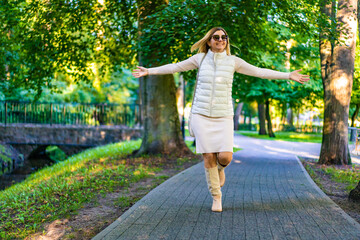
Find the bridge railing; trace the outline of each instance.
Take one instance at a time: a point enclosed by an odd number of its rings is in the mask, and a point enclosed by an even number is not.
[[[111,104],[107,103],[95,104],[73,103],[26,102],[5,101],[0,101],[0,123],[6,124],[17,123],[55,124],[74,125],[89,125],[93,126],[100,125],[125,125],[130,127],[132,126],[141,124],[140,113],[138,104]]]

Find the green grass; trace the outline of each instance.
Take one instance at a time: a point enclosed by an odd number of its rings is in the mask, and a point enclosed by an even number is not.
[[[345,183],[347,185],[346,189],[349,191],[355,188],[359,182],[360,178],[360,173],[359,168],[355,168],[354,165],[352,168],[346,169],[339,169],[335,167],[331,166],[327,166],[323,168],[323,170],[326,174],[330,175],[333,181],[341,183]]]
[[[154,175],[162,169],[151,164],[126,164],[124,157],[140,147],[142,140],[138,140],[107,145],[87,150],[48,167],[42,169],[32,174],[24,181],[14,185],[0,192],[0,239],[23,239],[30,235],[41,231],[44,223],[49,223],[57,219],[68,218],[78,213],[85,203],[97,201],[99,195],[105,196],[108,192],[114,192],[120,189],[126,190],[129,185],[146,177],[154,178],[154,184],[166,180],[169,176],[156,176]],[[119,197],[114,203],[119,207],[124,208],[129,206],[138,200],[137,197],[124,195]],[[177,164],[180,165],[189,160],[186,158],[177,158]],[[196,148],[192,146],[193,141],[186,141],[186,143],[194,153]],[[147,156],[143,156],[140,162],[146,162]],[[240,150],[239,148],[234,148],[234,152]]]
[[[196,148],[197,147],[193,146],[193,141],[190,141],[186,140],[186,142],[185,140],[186,144],[192,152],[196,153]],[[233,152],[236,152],[242,150],[242,148],[233,147]]]
[[[14,185],[0,192],[0,239],[22,239],[31,234],[39,231],[43,222],[49,222],[61,218],[65,218],[75,214],[85,203],[95,199],[100,194],[104,196],[108,193],[127,186],[132,182],[136,182],[145,177],[152,176],[160,169],[140,164],[135,166],[129,165],[125,165],[125,160],[120,159],[140,147],[141,141],[133,141],[113,144],[87,150],[71,157],[64,161],[43,169],[33,174],[23,182]],[[128,205],[129,199],[119,199],[119,205],[124,206]]]
[[[189,149],[194,153],[196,153],[196,148],[197,147],[193,146],[193,141],[186,140],[185,142]]]
[[[344,184],[346,190],[349,191],[353,189],[358,185],[360,178],[360,167],[354,163],[352,166],[332,165],[321,165],[317,164],[318,160],[312,161],[308,161],[299,156],[299,158],[303,163],[307,171],[311,177],[320,188],[324,191],[327,190],[323,188],[322,183],[322,176],[327,175],[330,177],[333,182],[342,183]]]
[[[275,138],[271,138],[267,135],[259,135],[258,132],[252,131],[235,131],[235,133],[250,137],[259,138],[257,139],[275,140],[279,140],[297,142],[304,142],[321,143],[322,141],[322,134],[320,133],[317,134],[313,133],[307,133],[287,132],[275,132]]]
[[[233,147],[233,151],[234,153],[238,151],[242,150],[242,148]]]

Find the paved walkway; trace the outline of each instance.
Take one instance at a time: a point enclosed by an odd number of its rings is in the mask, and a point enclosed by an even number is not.
[[[234,154],[234,160],[226,170],[227,181],[222,189],[223,195],[223,213],[214,213],[210,211],[212,200],[207,188],[202,163],[196,165],[167,180],[144,197],[112,224],[92,239],[225,239],[258,239],[262,240],[273,239],[307,239],[311,240],[332,239],[360,239],[360,226],[325,195],[312,181],[294,154],[271,143],[269,147],[265,142],[244,137],[235,137],[235,145],[241,144],[243,150]],[[293,148],[300,147],[305,152],[305,143],[296,143]]]

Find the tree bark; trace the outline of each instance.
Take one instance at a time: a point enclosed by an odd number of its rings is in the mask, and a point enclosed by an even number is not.
[[[238,104],[235,111],[234,118],[234,130],[239,130],[239,119],[242,109],[244,103],[242,102],[240,103],[238,103]]]
[[[349,194],[349,199],[354,200],[352,201],[356,201],[360,203],[360,180],[359,182],[355,189],[351,190]]]
[[[258,103],[258,108],[259,124],[259,135],[267,135],[266,128],[266,123],[265,108],[265,104],[263,103]]]
[[[176,88],[173,75],[151,75],[142,79],[140,92],[141,96],[143,116],[143,131],[142,144],[136,155],[149,154],[169,154],[176,156],[193,155],[186,145],[180,131],[180,123],[176,103]],[[167,4],[167,0],[156,0],[152,1],[138,0],[139,10],[139,20],[140,38],[143,31],[150,28],[147,24],[147,16],[151,15],[162,5]],[[154,51],[146,53],[146,60],[143,53],[139,54],[139,63],[152,63],[155,65],[161,57],[161,53],[165,53],[163,48],[160,52],[156,43],[154,41],[150,47]]]
[[[335,42],[331,42],[329,35],[323,32],[320,33],[320,43],[321,71],[324,89],[324,101],[325,105],[324,118],[323,138],[322,143],[319,162],[321,164],[348,164],[351,162],[350,155],[348,148],[348,128],[349,106],[352,87],[355,54],[356,38],[356,20],[357,0],[341,0],[337,2],[339,7],[336,14],[337,26],[336,30],[340,33],[338,41],[345,41],[341,45]],[[334,10],[333,6],[334,2],[328,3],[324,0],[321,7],[321,11],[331,18],[334,14]],[[345,29],[340,32],[340,27]]]
[[[291,107],[290,106],[287,110],[287,121],[288,125],[292,128],[294,128],[294,116],[293,111]]]
[[[252,123],[251,125],[252,117],[251,113],[250,111],[249,117],[249,121],[248,130],[250,130],[251,132],[252,128]]]
[[[269,137],[275,138],[275,135],[273,131],[272,126],[270,112],[270,101],[268,100],[266,100],[266,105],[265,109],[266,109],[265,111],[267,123],[268,133]]]

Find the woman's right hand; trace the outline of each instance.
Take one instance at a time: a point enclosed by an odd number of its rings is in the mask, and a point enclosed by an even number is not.
[[[137,69],[134,69],[132,73],[132,75],[136,78],[143,77],[148,75],[148,69],[140,66],[137,66]]]

